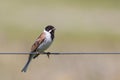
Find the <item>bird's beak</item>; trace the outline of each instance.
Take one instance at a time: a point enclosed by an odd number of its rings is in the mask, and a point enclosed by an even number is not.
[[[56,30],[56,28],[51,29],[54,30]]]

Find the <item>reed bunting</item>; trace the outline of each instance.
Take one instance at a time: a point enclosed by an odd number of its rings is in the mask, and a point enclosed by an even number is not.
[[[41,34],[36,40],[32,46],[31,48],[31,52],[30,53],[36,52],[38,54],[29,54],[29,57],[27,62],[21,71],[22,72],[26,72],[29,64],[31,61],[31,60],[36,58],[40,53],[44,53],[45,50],[49,48],[49,47],[52,43],[54,39],[55,28],[53,26],[49,25],[47,26],[46,26],[43,32],[42,34],[41,32]],[[49,51],[47,55],[48,57],[49,59]]]

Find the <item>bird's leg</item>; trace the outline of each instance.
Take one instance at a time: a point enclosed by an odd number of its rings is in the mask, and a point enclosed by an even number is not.
[[[32,58],[34,59],[40,55],[40,54],[37,50],[36,53],[34,57]]]
[[[49,52],[45,52],[45,55],[46,53],[48,58],[49,58],[51,53]]]

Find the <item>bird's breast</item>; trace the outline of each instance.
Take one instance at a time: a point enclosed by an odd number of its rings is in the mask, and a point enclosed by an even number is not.
[[[39,46],[37,50],[37,51],[42,52],[44,52],[48,47],[49,49],[50,44],[51,46],[52,40],[50,37],[46,37],[44,40]]]

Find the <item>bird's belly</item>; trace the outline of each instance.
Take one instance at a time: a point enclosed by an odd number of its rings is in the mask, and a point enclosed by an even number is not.
[[[50,40],[44,40],[44,42],[40,44],[37,50],[39,52],[43,52],[51,45],[52,41]]]

